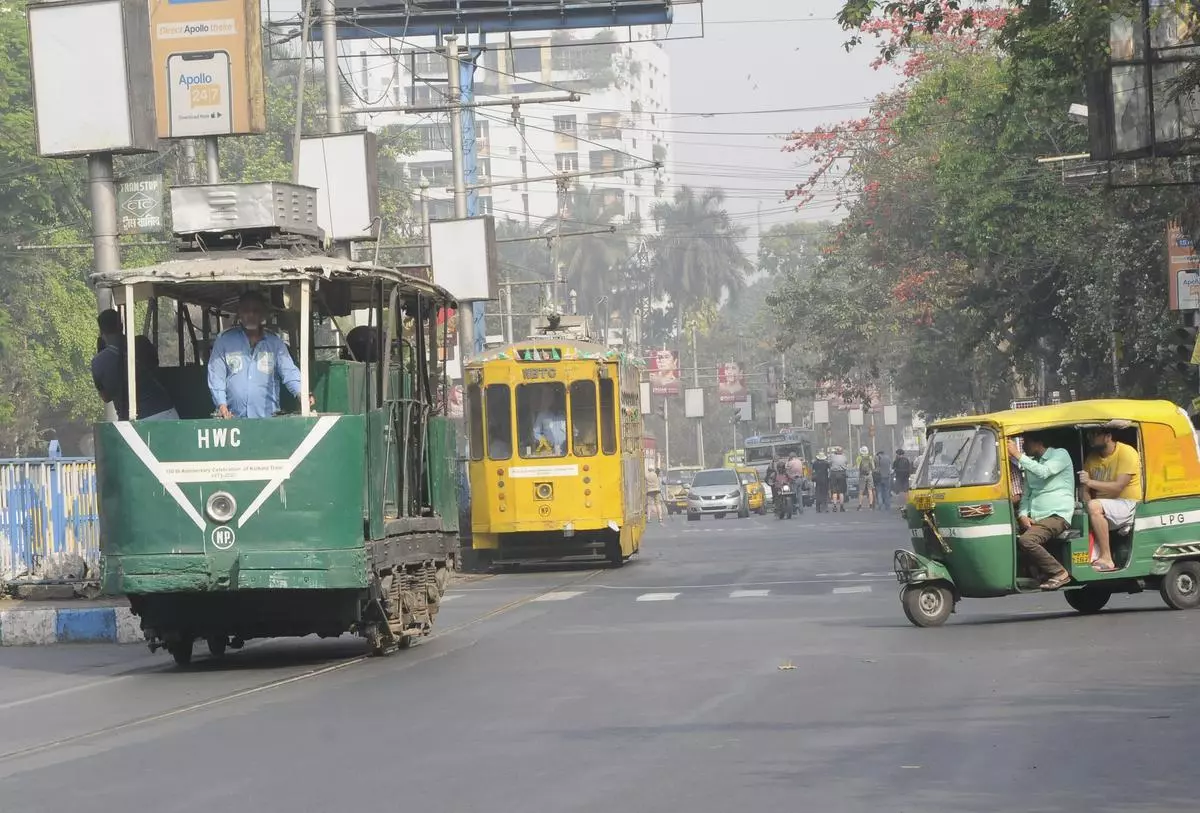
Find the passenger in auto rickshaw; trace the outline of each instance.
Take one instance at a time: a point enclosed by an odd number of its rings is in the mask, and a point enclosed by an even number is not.
[[[1081,492],[1080,499],[1086,503],[1098,555],[1092,565],[1097,571],[1105,572],[1117,569],[1112,556],[1109,533],[1133,527],[1135,509],[1143,493],[1140,480],[1141,463],[1139,454],[1132,446],[1115,440],[1111,429],[1099,428],[1088,432],[1089,453],[1078,476]]]

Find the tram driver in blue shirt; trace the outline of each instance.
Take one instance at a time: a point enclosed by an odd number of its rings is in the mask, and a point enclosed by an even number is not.
[[[267,301],[258,291],[246,291],[239,297],[238,310],[239,325],[221,333],[214,343],[208,365],[208,387],[219,418],[269,418],[279,411],[279,386],[281,381],[295,397],[300,398],[301,373],[291,357],[286,343],[278,336],[264,329],[267,313]],[[314,402],[310,394],[310,406]]]

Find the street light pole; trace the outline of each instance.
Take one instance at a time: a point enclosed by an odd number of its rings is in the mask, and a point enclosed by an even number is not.
[[[99,273],[118,271],[121,267],[118,243],[118,220],[113,158],[112,153],[99,153],[88,156],[89,194],[93,226],[93,243],[95,271]],[[98,310],[102,311],[113,307],[111,290],[106,288],[96,288]],[[132,313],[126,317],[132,319]]]
[[[698,364],[697,335],[697,324],[693,321],[691,325],[691,339],[693,359],[693,388],[700,389],[700,384]],[[705,456],[703,428],[703,417],[696,418],[696,432],[697,462],[699,466],[704,467]]]

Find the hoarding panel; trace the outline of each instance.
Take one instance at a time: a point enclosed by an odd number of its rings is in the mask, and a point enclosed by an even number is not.
[[[171,0],[151,3],[150,14],[152,55],[155,72],[155,95],[159,138],[174,138],[263,133],[266,129],[264,80],[260,28],[260,0]]]

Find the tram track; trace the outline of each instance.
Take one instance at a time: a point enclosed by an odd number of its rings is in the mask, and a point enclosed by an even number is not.
[[[254,696],[261,695],[293,685],[338,673],[380,658],[369,653],[344,660],[195,702],[48,741],[0,753],[0,765],[76,745],[105,736],[129,731],[144,726],[180,717]],[[418,651],[426,644],[461,632],[534,602],[544,595],[587,582],[601,574],[603,570],[597,569],[581,573],[576,577],[521,597],[461,623],[434,632],[422,640],[409,652],[417,657],[398,663],[401,669],[411,668],[438,658],[447,653],[441,652],[420,656]],[[165,677],[175,669],[165,665],[161,670],[146,670],[142,675],[161,674]],[[101,686],[115,681],[123,677],[113,677],[100,682]],[[30,698],[27,702],[50,698],[61,693],[53,693],[42,698]],[[392,652],[384,658],[396,657],[398,653]]]

